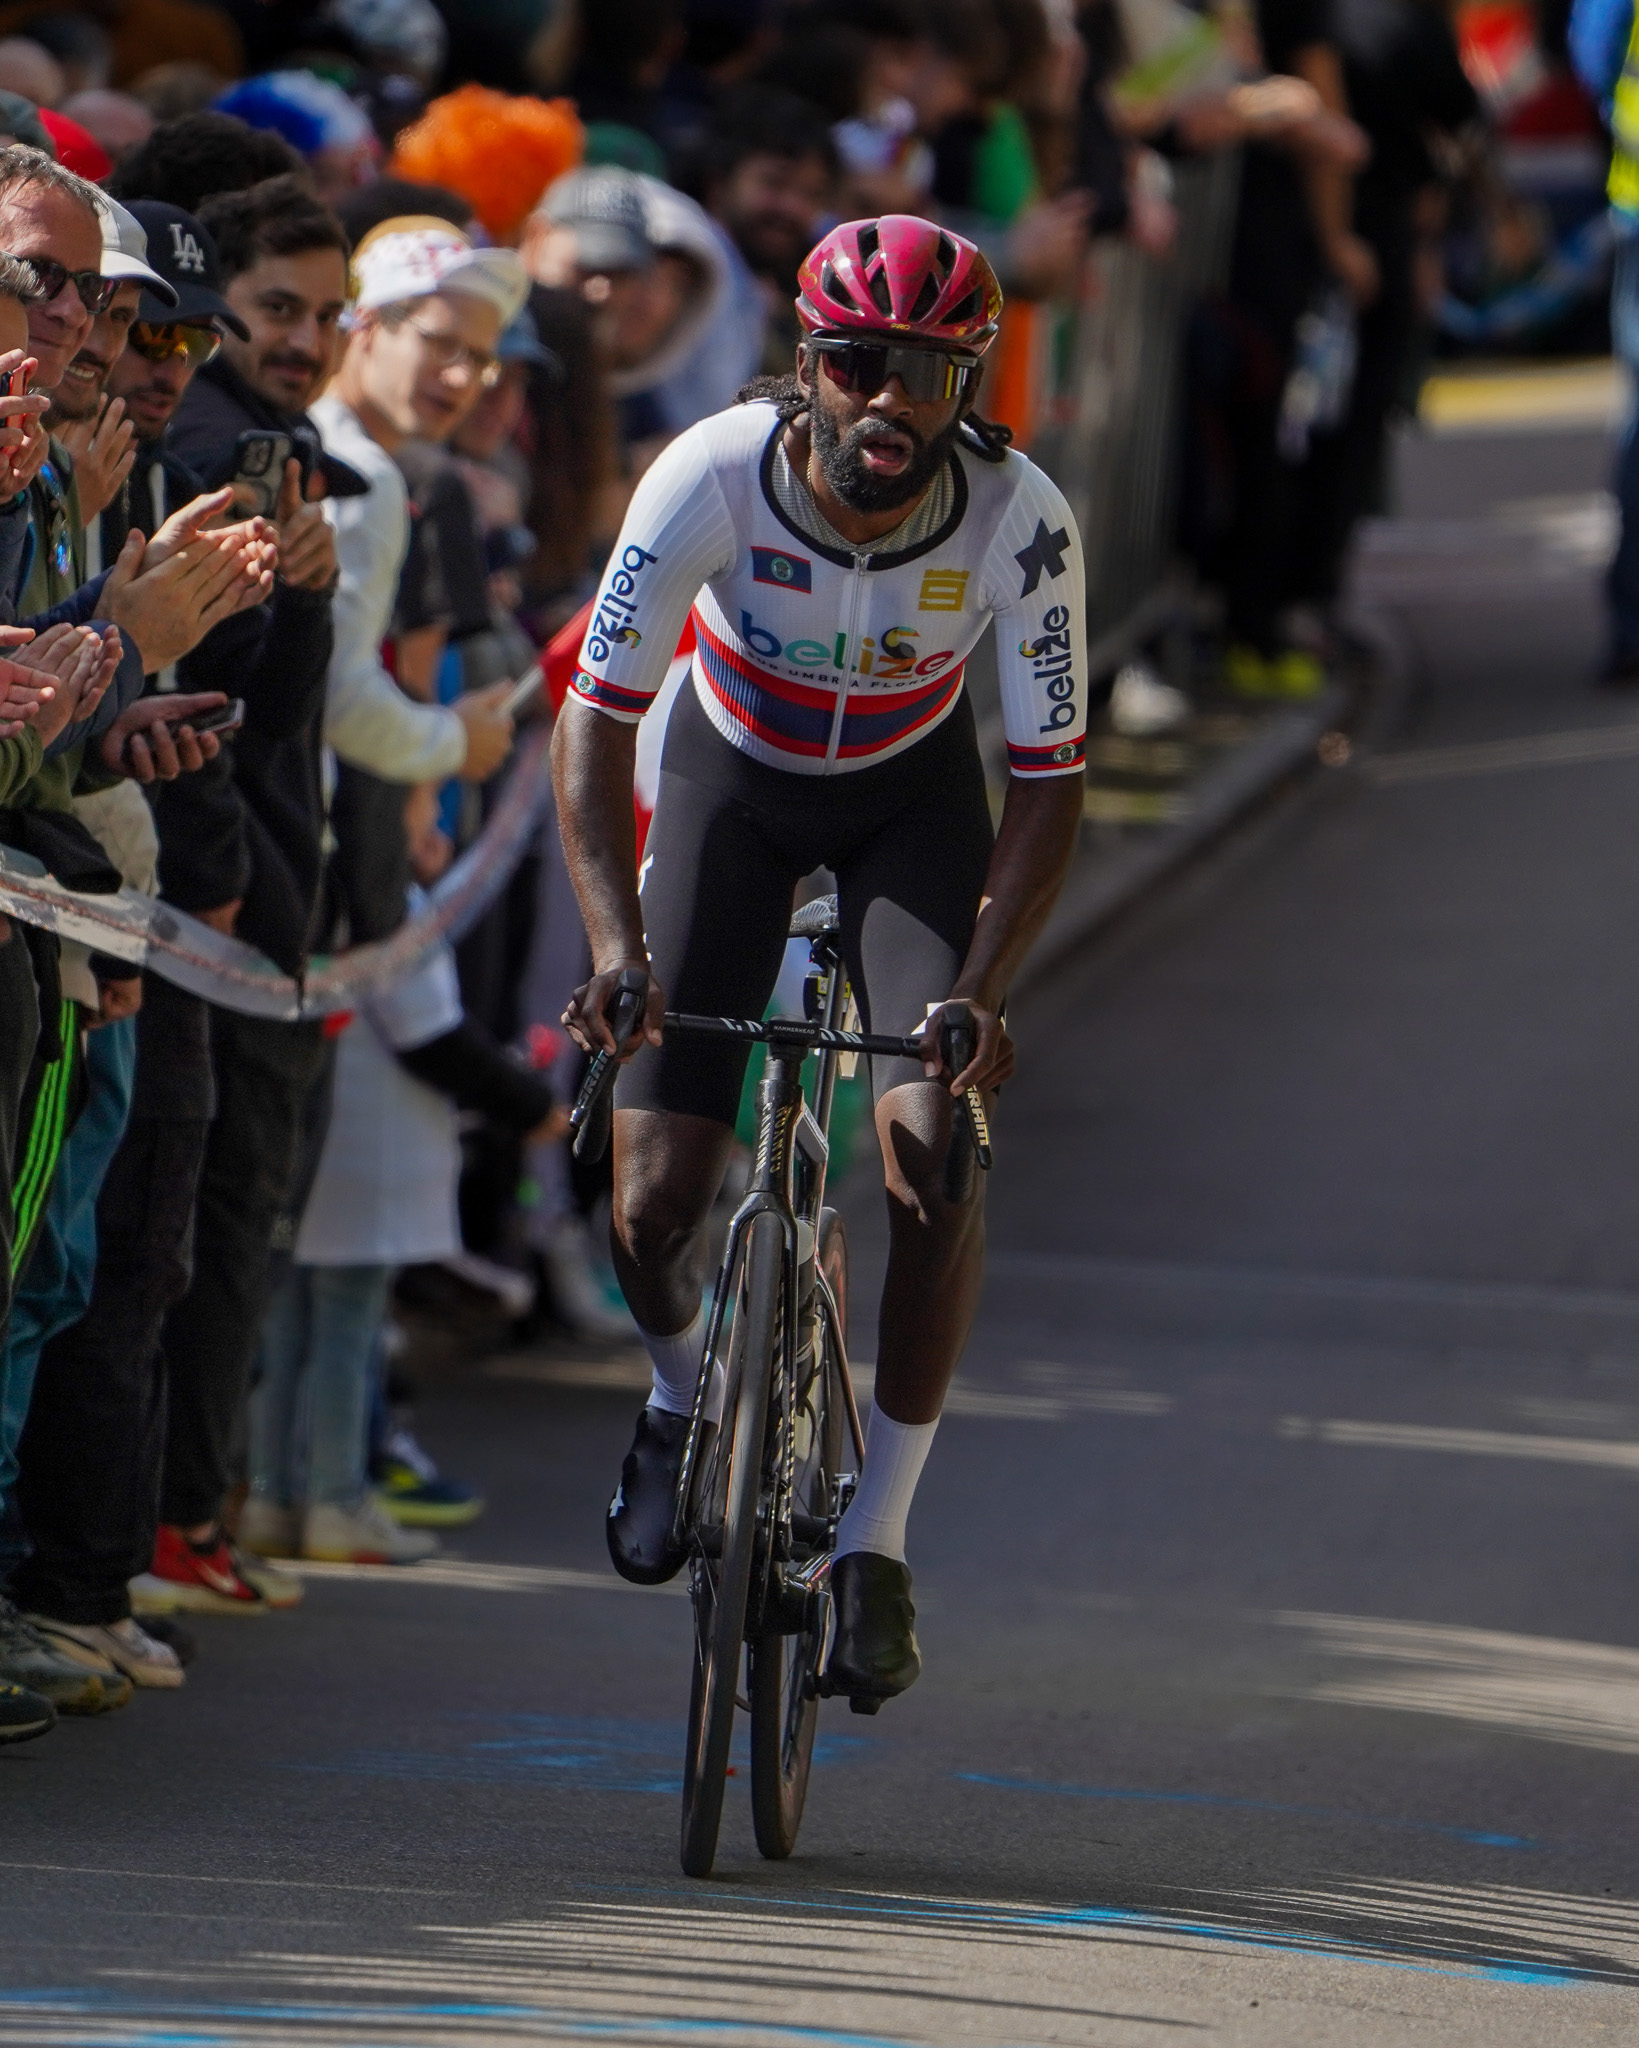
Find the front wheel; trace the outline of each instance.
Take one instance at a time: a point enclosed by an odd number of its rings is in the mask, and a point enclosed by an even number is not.
[[[757,1536],[757,1513],[770,1383],[777,1351],[785,1249],[784,1229],[776,1215],[760,1215],[750,1222],[730,1285],[734,1314],[726,1383],[724,1419],[697,1474],[690,1517],[691,1586],[695,1623],[695,1655],[683,1789],[681,1865],[690,1877],[710,1876],[717,1846]]]
[[[825,1603],[818,1590],[828,1552],[844,1426],[844,1398],[836,1336],[825,1313],[817,1314],[812,1349],[793,1393],[793,1556],[786,1581],[799,1589],[795,1603],[788,1591],[783,1614],[772,1597],[766,1606],[777,1625],[764,1630],[753,1643],[750,1656],[751,1790],[756,1841],[764,1857],[783,1860],[794,1849],[805,1803],[818,1715],[817,1683],[826,1635]],[[841,1329],[846,1329],[847,1245],[840,1217],[826,1210],[820,1221],[816,1263],[830,1285]]]

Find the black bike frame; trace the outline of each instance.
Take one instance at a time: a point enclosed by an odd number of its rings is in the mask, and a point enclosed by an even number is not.
[[[856,1458],[863,1462],[864,1437],[848,1370],[841,1312],[827,1278],[817,1264],[817,1234],[829,1160],[828,1125],[839,1061],[844,1053],[865,1051],[893,1057],[916,1056],[916,1040],[846,1032],[839,1027],[847,999],[846,976],[834,938],[815,940],[810,959],[820,973],[818,1021],[773,1018],[764,1023],[666,1013],[666,1027],[742,1038],[769,1045],[768,1060],[758,1093],[758,1138],[751,1181],[730,1226],[714,1297],[676,1490],[671,1539],[681,1549],[688,1543],[688,1502],[728,1305],[729,1284],[741,1244],[754,1218],[770,1213],[780,1220],[785,1250],[784,1329],[774,1391],[797,1354],[805,1263],[813,1263],[816,1290],[833,1339]],[[795,1436],[787,1416],[771,1555],[784,1559],[791,1554],[791,1493]],[[804,1098],[801,1077],[807,1057],[819,1054],[812,1110]]]

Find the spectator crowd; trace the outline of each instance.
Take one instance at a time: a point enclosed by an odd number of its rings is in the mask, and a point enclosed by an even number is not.
[[[1323,684],[1349,533],[1367,505],[1422,314],[1418,265],[1438,224],[1441,171],[1477,117],[1448,19],[1431,0],[1271,0],[1199,9],[1170,0],[473,0],[447,17],[429,0],[10,0],[0,28],[0,847],[82,892],[143,891],[299,983],[312,962],[398,934],[495,810],[549,701],[513,691],[547,643],[573,631],[635,480],[667,440],[792,363],[796,266],[829,222],[888,211],[934,215],[982,244],[1009,295],[983,404],[1025,446],[1043,419],[1042,376],[1104,237],[1170,261],[1177,173],[1192,157],[1239,156],[1239,206],[1222,286],[1191,311],[1182,539],[1221,602],[1220,686],[1245,698],[1305,696]],[[265,1614],[300,1602],[294,1559],[410,1564],[482,1507],[415,1439],[395,1377],[395,1301],[428,1267],[583,1335],[628,1330],[589,1220],[598,1198],[562,1145],[578,1069],[557,1024],[585,947],[549,814],[494,904],[459,941],[407,948],[408,969],[335,1019],[279,1019],[15,919],[0,921],[0,1179],[0,1736],[15,1739],[183,1681],[197,1613]]]

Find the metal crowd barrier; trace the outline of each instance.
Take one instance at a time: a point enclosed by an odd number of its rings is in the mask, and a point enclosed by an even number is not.
[[[1089,685],[1100,683],[1181,613],[1189,590],[1176,558],[1177,494],[1184,401],[1184,346],[1192,308],[1226,281],[1239,180],[1239,155],[1223,152],[1176,166],[1177,241],[1166,257],[1153,257],[1122,238],[1100,239],[1089,253],[1077,302],[1057,309],[1041,422],[1027,450],[1063,490],[1081,529],[1088,575]],[[987,636],[966,670],[988,755],[1005,767],[991,643]]]

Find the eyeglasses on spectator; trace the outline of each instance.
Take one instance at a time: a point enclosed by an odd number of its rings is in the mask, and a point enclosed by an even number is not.
[[[11,259],[23,265],[36,282],[31,297],[35,303],[50,303],[58,298],[67,284],[72,283],[85,311],[95,317],[106,311],[121,279],[105,278],[95,270],[72,270],[55,259],[40,255],[13,255]]]
[[[150,363],[159,364],[180,356],[185,357],[191,369],[198,369],[211,360],[219,350],[221,337],[213,328],[197,325],[137,321],[129,330],[127,346]]]

